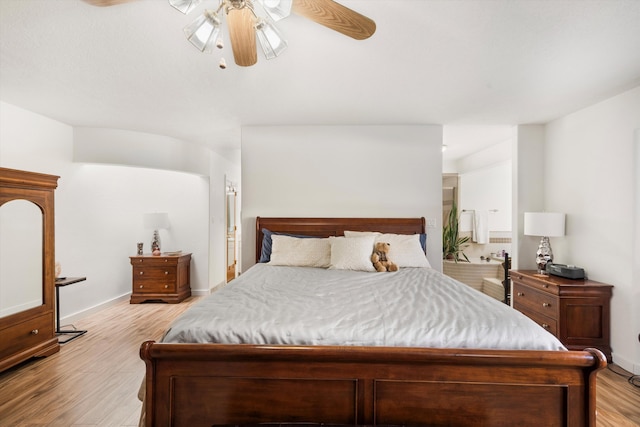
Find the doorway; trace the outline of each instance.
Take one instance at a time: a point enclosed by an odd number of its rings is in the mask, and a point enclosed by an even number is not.
[[[225,193],[226,217],[226,281],[227,283],[233,280],[237,275],[237,251],[238,247],[237,240],[237,225],[236,221],[237,203],[237,190],[235,185],[231,182],[227,180]]]

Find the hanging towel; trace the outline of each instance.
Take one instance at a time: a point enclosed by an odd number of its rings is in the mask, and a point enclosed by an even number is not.
[[[479,244],[487,244],[489,241],[488,218],[488,211],[476,210],[474,213],[473,225],[472,236],[472,241],[473,241]]]

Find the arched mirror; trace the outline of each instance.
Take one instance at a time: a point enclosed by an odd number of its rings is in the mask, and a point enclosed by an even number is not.
[[[27,200],[17,199],[6,202],[0,206],[0,318],[39,306],[44,303],[43,282],[43,214],[39,206]]]

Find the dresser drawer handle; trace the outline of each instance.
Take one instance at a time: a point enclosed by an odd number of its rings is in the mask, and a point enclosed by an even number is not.
[[[139,288],[142,289],[143,287],[143,285],[140,285]]]
[[[547,331],[550,327],[548,324],[544,323],[541,325],[544,329],[547,329]]]
[[[517,295],[520,296],[524,296],[524,293],[522,292],[518,292]]]
[[[166,289],[170,286],[167,285],[165,285],[164,288]]]
[[[165,271],[165,275],[168,275],[168,271]]]
[[[545,288],[548,288],[550,286],[547,284],[543,284],[544,289]]]
[[[546,302],[541,305],[544,307],[550,307],[551,305],[550,303],[546,303]]]
[[[33,335],[37,335],[39,332],[39,330],[37,329],[35,329],[31,331],[32,336]]]
[[[139,271],[139,275],[143,275],[145,273],[141,271],[140,273]]]

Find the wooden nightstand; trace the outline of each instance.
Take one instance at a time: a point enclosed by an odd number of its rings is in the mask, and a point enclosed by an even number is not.
[[[172,256],[166,255],[154,256],[150,255],[134,256],[130,257],[133,270],[132,275],[132,292],[130,303],[139,303],[147,301],[161,301],[169,303],[179,303],[191,295],[190,282],[190,267],[191,253]]]
[[[610,300],[613,286],[593,281],[581,279],[577,280],[567,279],[552,275],[548,276],[539,275],[536,271],[521,271],[511,270],[513,307],[529,317],[553,334],[570,350],[582,350],[588,347],[594,347],[600,349],[611,361],[610,332]]]

